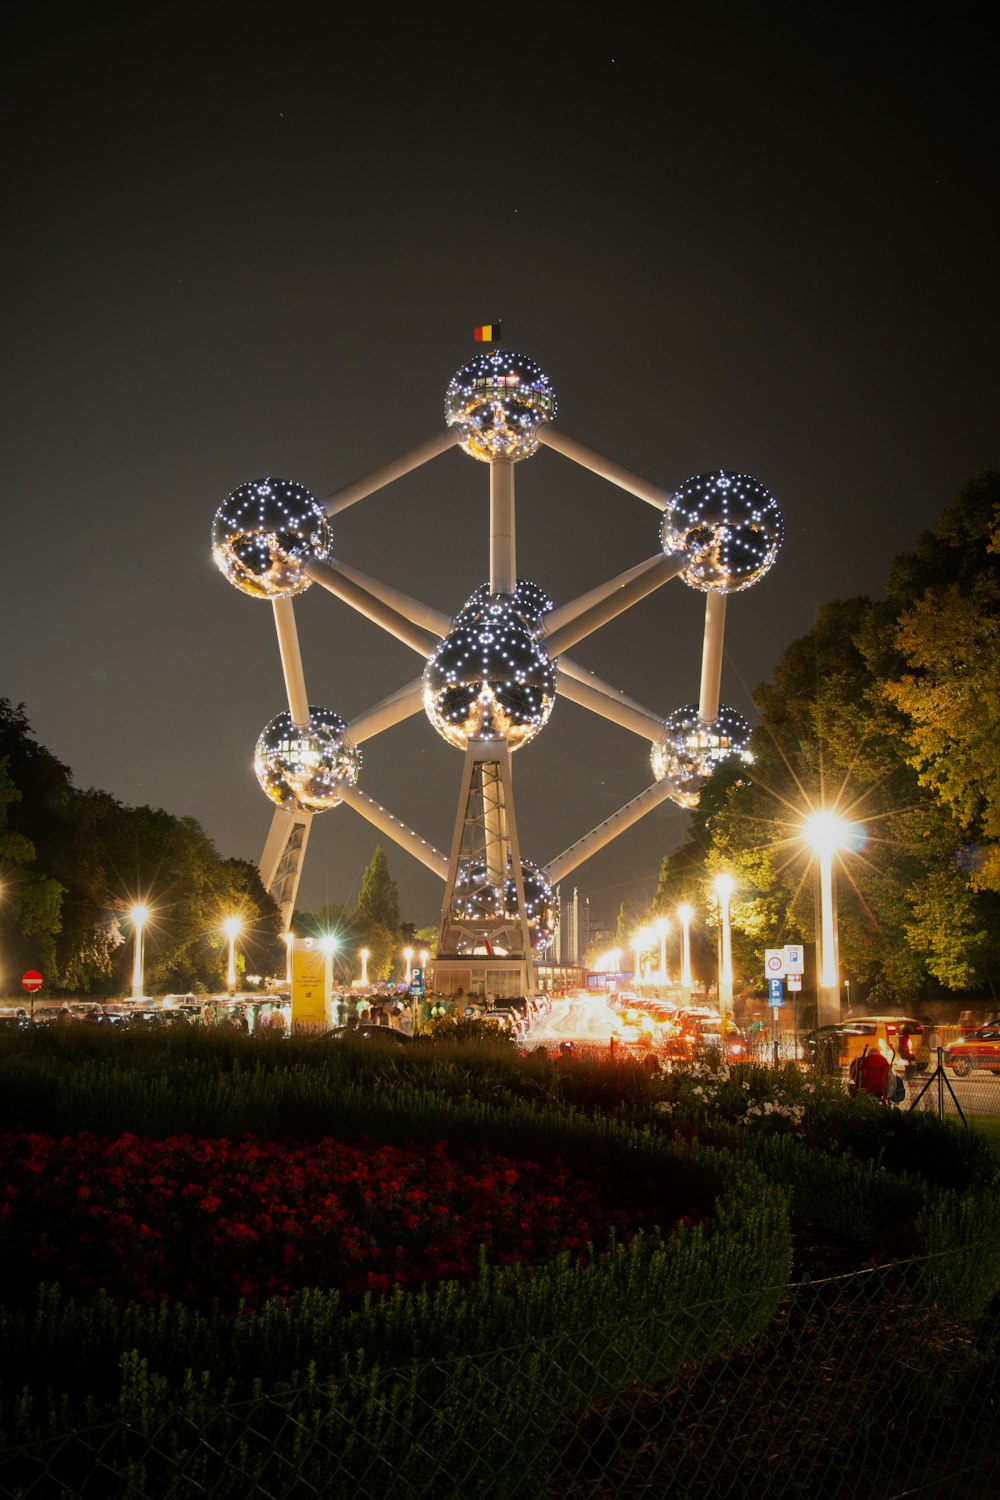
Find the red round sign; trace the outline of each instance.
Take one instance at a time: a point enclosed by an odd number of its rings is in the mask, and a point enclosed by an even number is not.
[[[42,974],[34,970],[28,970],[22,976],[22,986],[26,992],[32,993],[40,989],[44,981]]]

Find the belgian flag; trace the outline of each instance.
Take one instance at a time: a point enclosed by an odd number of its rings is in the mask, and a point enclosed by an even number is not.
[[[474,338],[476,342],[491,343],[501,341],[501,323],[477,326],[474,330]]]

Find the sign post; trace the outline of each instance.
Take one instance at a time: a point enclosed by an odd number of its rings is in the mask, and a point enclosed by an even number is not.
[[[22,987],[31,996],[30,1009],[30,1017],[33,1022],[34,995],[42,986],[44,982],[43,975],[35,970],[28,970],[22,976]]]

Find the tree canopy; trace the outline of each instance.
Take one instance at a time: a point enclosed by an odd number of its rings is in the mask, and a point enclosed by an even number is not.
[[[197,821],[148,807],[128,808],[103,791],[75,789],[69,769],[36,742],[22,706],[0,698],[0,873],[5,895],[0,907],[5,988],[28,966],[44,972],[50,991],[104,996],[128,991],[131,972],[131,907],[140,901],[151,909],[144,941],[146,986],[151,992],[223,989],[229,946],[220,926],[225,915],[241,916],[240,956],[263,974],[283,972],[279,912],[262,886],[256,866],[248,861],[221,858]]]
[[[726,869],[737,881],[731,905],[735,964],[745,986],[763,986],[763,948],[813,940],[815,930],[814,862],[802,827],[810,811],[831,810],[857,828],[851,847],[840,854],[837,874],[841,963],[855,994],[886,1001],[910,1001],[944,992],[996,991],[1000,966],[1000,471],[986,470],[966,485],[930,531],[894,562],[885,599],[832,600],[822,606],[809,633],[788,645],[769,680],[753,692],[761,718],[751,737],[751,765],[722,764],[703,791],[683,844],[663,861],[653,912],[668,910],[681,898],[713,913],[712,878]]]

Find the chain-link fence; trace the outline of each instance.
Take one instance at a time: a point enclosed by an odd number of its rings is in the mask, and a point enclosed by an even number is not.
[[[186,1500],[191,1496],[268,1500],[320,1496],[335,1500],[478,1500],[591,1500],[645,1496],[799,1500],[897,1500],[917,1496],[983,1500],[1000,1495],[1000,1435],[995,1328],[963,1323],[919,1296],[923,1261],[906,1261],[788,1285],[763,1332],[722,1355],[696,1360],[674,1344],[669,1313],[641,1308],[619,1334],[634,1374],[626,1388],[614,1384],[619,1351],[576,1334],[498,1350],[486,1357],[426,1361],[404,1368],[341,1372],[234,1402],[219,1398],[192,1376],[183,1398],[164,1399],[149,1371],[125,1361],[122,1404],[114,1421],[71,1422],[54,1411],[29,1423],[25,1413],[6,1412],[0,1458],[0,1494],[13,1500],[53,1500],[62,1497]],[[837,1245],[826,1245],[827,1262],[836,1269]]]

